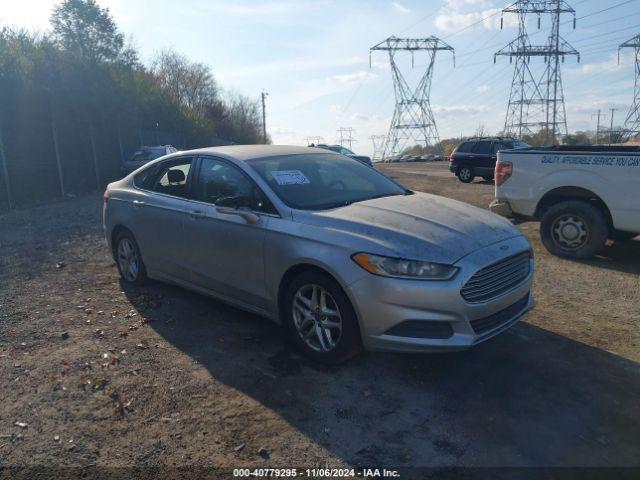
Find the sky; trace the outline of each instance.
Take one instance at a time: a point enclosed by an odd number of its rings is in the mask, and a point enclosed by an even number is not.
[[[513,71],[507,57],[499,57],[494,65],[494,53],[516,37],[518,27],[513,14],[505,14],[501,30],[500,11],[508,3],[494,0],[261,0],[97,0],[100,5],[109,8],[122,32],[141,53],[142,60],[148,64],[159,49],[172,48],[210,67],[221,89],[259,99],[261,91],[267,91],[267,129],[275,144],[304,145],[308,137],[321,136],[326,143],[335,143],[337,128],[353,127],[355,152],[372,155],[371,135],[387,134],[394,108],[394,93],[388,56],[376,51],[369,60],[369,48],[392,35],[409,38],[423,38],[434,34],[455,48],[455,68],[450,52],[437,53],[430,102],[441,138],[473,134],[481,126],[492,135],[503,129]],[[573,31],[570,16],[564,17],[560,35],[581,53],[580,64],[571,56],[561,66],[569,131],[595,129],[595,113],[601,108],[603,124],[610,125],[610,108],[615,108],[614,124],[622,124],[633,98],[634,74],[634,54],[631,48],[623,51],[618,64],[618,45],[639,33],[640,0],[568,0],[576,10],[577,26]],[[51,9],[59,0],[1,0],[0,24],[47,30]],[[420,53],[411,65],[411,55],[405,54],[397,61],[413,87],[426,69],[427,53]],[[529,26],[532,41],[543,42],[550,21],[543,19],[541,32],[534,21]],[[532,59],[533,68],[543,70],[543,59]]]

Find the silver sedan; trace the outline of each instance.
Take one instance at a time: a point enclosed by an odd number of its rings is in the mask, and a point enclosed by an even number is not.
[[[149,278],[180,285],[282,323],[293,344],[312,357],[328,363],[341,362],[362,349],[425,352],[465,349],[489,338],[516,323],[533,305],[532,295],[533,259],[529,243],[512,224],[494,214],[451,199],[410,191],[381,173],[353,159],[322,149],[260,145],[220,147],[181,152],[158,159],[107,187],[104,206],[104,232],[124,283],[142,284]]]

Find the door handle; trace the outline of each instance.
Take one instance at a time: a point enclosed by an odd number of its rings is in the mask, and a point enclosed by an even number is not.
[[[201,211],[197,210],[196,210],[189,212],[190,217],[194,219],[200,219],[205,218],[205,213]]]
[[[145,203],[144,201],[138,200],[133,200],[132,204],[133,202],[134,207],[140,207],[144,205]]]

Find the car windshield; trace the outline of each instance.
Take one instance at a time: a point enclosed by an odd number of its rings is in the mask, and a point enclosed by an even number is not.
[[[247,162],[271,188],[280,199],[289,207],[304,210],[318,210],[334,208],[379,197],[410,194],[411,192],[379,172],[356,160],[332,154],[308,154],[254,159]]]

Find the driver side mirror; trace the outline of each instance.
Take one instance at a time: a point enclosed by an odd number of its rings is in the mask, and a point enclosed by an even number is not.
[[[228,197],[223,197],[219,199],[215,202],[216,207],[225,207],[232,208],[236,209],[241,207],[245,203],[241,197],[235,196],[226,196]]]
[[[248,223],[256,223],[259,221],[260,217],[252,212],[246,205],[248,203],[244,197],[237,196],[235,197],[224,197],[219,199],[215,204],[217,212],[226,215],[237,215],[243,218]]]

